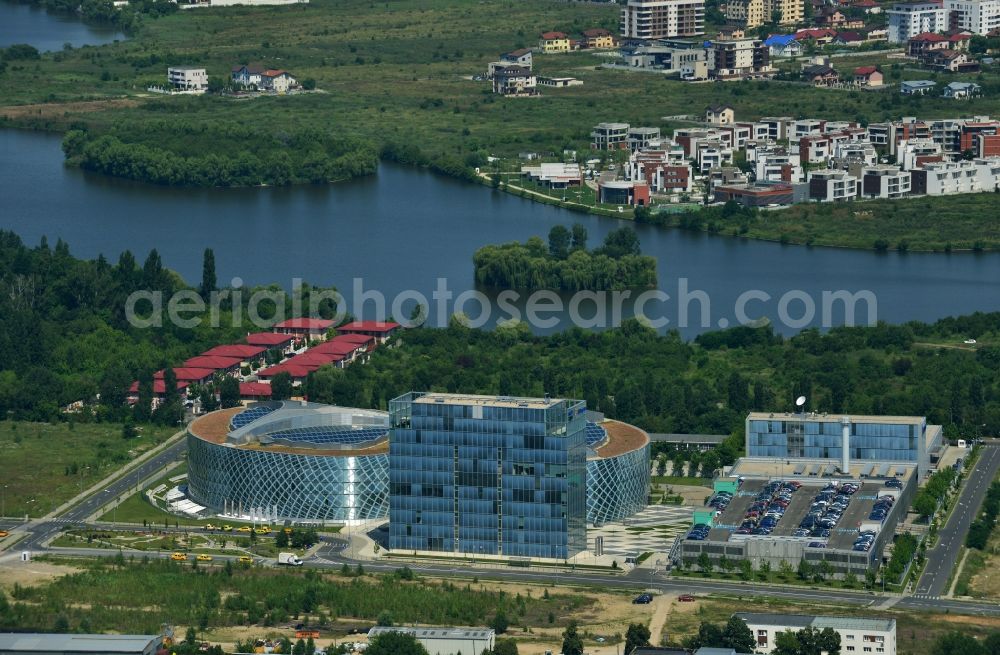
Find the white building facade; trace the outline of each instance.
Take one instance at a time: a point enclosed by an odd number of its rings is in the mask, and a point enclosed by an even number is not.
[[[1000,27],[1000,0],[945,0],[944,8],[950,18],[950,28],[962,30],[984,36],[991,31]]]
[[[771,654],[775,647],[775,639],[778,633],[789,631],[797,632],[808,627],[820,631],[826,628],[831,628],[841,636],[841,655],[896,655],[896,623],[894,619],[875,619],[753,613],[737,613],[736,616],[742,619],[753,634],[756,642],[756,653]]]
[[[887,12],[888,24],[888,43],[904,43],[914,36],[926,32],[942,32],[948,29],[948,12],[939,2],[906,2],[896,4]]]

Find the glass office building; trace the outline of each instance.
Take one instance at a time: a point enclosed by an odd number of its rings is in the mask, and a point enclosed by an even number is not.
[[[754,457],[828,459],[841,460],[843,452],[842,419],[847,418],[849,426],[849,459],[853,462],[912,462],[917,464],[922,476],[929,466],[928,454],[940,445],[941,433],[940,426],[927,426],[926,417],[825,415],[810,413],[797,414],[775,413],[751,413],[746,420],[746,440],[747,456]]]
[[[586,548],[586,435],[585,402],[577,400],[519,398],[413,392],[390,401],[389,495],[390,499],[390,548],[395,550],[448,552],[458,554],[567,559]]]

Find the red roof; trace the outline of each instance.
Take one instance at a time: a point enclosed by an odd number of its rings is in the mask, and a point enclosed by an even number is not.
[[[545,40],[564,39],[568,37],[565,33],[552,31],[553,32],[548,32],[542,33],[541,38]]]
[[[239,392],[241,397],[248,397],[271,396],[272,392],[270,384],[255,382],[241,382],[239,385]]]
[[[339,353],[327,352],[315,352],[312,348],[310,351],[294,357],[284,362],[285,365],[292,366],[317,367],[333,363],[344,359],[343,355]]]
[[[876,7],[880,5],[874,0],[861,0],[853,4],[856,7],[863,7],[861,8]]]
[[[329,354],[348,355],[364,347],[360,344],[331,340],[308,349],[304,354],[315,353]]]
[[[863,37],[857,32],[851,31],[843,31],[838,33],[836,38],[846,42],[854,42],[863,41]]]
[[[173,369],[178,381],[199,381],[213,376],[215,372],[213,369],[207,368],[178,367]],[[165,370],[161,370],[154,373],[154,379],[165,379]]]
[[[948,39],[953,42],[968,40],[971,40],[971,34],[960,33],[958,34],[949,35]]]
[[[277,329],[318,329],[323,330],[328,329],[333,326],[334,321],[329,319],[301,317],[286,320],[272,326]]]
[[[367,345],[373,342],[375,340],[372,336],[360,334],[349,333],[347,334],[339,334],[328,341],[327,343],[336,343],[355,344],[361,346]]]
[[[821,38],[832,37],[837,34],[835,30],[829,29],[815,28],[813,29],[805,29],[797,31],[795,35],[796,40],[807,38]]]
[[[293,340],[293,335],[280,334],[271,332],[260,332],[247,335],[246,340],[249,345],[271,347],[281,345],[289,342]]]
[[[319,366],[303,366],[291,365],[287,362],[259,371],[257,375],[260,378],[270,378],[279,373],[286,372],[293,378],[301,379],[307,377],[308,374]]]
[[[939,34],[927,32],[925,32],[912,37],[911,37],[910,41],[928,42],[940,42],[947,41],[947,38]]]
[[[260,356],[268,349],[259,346],[235,344],[229,345],[219,345],[201,354],[207,356],[237,357],[243,360]]]
[[[184,366],[188,368],[199,368],[215,370],[219,370],[228,369],[239,366],[242,360],[238,357],[208,356],[203,355],[190,358],[184,362]]]
[[[863,67],[859,67],[854,70],[854,76],[869,76],[873,74],[878,71],[877,67],[873,66],[867,66]]]
[[[585,37],[593,38],[605,36],[610,36],[611,32],[606,29],[602,28],[590,28],[592,29],[583,30],[582,33]]]
[[[365,321],[356,321],[342,325],[337,328],[338,332],[371,332],[386,333],[395,330],[401,326],[397,323],[393,322]]]
[[[153,384],[153,393],[155,394],[164,395],[166,391],[165,382],[161,379],[158,380],[154,379]],[[139,382],[135,380],[130,387],[129,391],[134,394],[138,392]],[[189,386],[189,383],[184,381],[178,381],[177,385],[177,389],[182,390]]]

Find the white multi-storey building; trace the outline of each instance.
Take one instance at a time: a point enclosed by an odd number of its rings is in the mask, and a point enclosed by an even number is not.
[[[985,35],[991,31],[1000,27],[1000,0],[944,0],[944,8],[950,18],[950,28],[963,30],[980,35]]]
[[[777,633],[788,631],[798,631],[810,626],[814,631],[830,628],[840,635],[842,655],[896,655],[896,621],[892,619],[877,619],[754,613],[736,613],[753,633],[756,644],[755,652],[769,654],[774,650]]]
[[[201,92],[207,91],[208,85],[206,69],[202,67],[177,66],[175,67],[169,67],[167,75],[169,85],[178,91]]]
[[[948,14],[941,2],[925,1],[897,3],[887,12],[888,22],[888,43],[904,43],[914,36],[926,32],[940,32],[948,29]]]
[[[861,172],[861,193],[863,197],[872,198],[898,199],[909,195],[911,191],[911,172],[900,170],[898,166],[884,165],[876,165],[863,168]]]
[[[842,170],[823,169],[809,172],[809,193],[811,199],[826,202],[832,202],[852,200],[858,196],[859,182],[858,178]]]
[[[704,33],[705,6],[704,0],[629,0],[621,12],[620,30],[623,38],[649,40],[682,36],[696,36]]]

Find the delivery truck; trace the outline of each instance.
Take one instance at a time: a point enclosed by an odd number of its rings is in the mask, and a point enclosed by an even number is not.
[[[277,562],[279,565],[298,566],[303,566],[303,561],[293,553],[283,552],[278,554]]]

